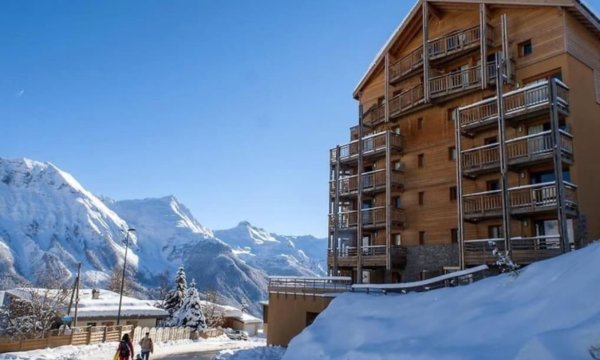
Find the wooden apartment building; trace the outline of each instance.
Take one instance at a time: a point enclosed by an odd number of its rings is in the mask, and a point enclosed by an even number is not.
[[[417,280],[447,270],[484,263],[495,264],[492,248],[509,251],[512,259],[521,265],[563,253],[592,239],[600,238],[600,139],[600,21],[592,11],[576,0],[420,0],[382,49],[354,91],[354,97],[359,103],[359,124],[351,128],[349,142],[330,150],[329,233],[329,268],[332,275],[352,276],[354,282],[391,282]]]

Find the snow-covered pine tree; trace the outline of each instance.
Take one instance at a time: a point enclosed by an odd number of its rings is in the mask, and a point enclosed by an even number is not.
[[[174,290],[169,293],[166,298],[164,302],[164,309],[169,312],[171,319],[174,314],[180,310],[186,295],[187,285],[186,277],[183,265],[179,267],[175,280],[175,286]]]
[[[203,313],[199,296],[196,286],[195,280],[193,280],[188,289],[181,309],[175,317],[178,318],[178,325],[185,326],[190,328],[195,331],[201,330],[206,328],[206,321]]]

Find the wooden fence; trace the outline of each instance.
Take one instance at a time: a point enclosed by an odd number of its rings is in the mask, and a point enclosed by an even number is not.
[[[50,331],[45,338],[37,339],[32,339],[10,342],[0,342],[0,353],[32,350],[62,346],[67,345],[87,345],[108,342],[118,342],[124,334],[128,333],[132,338],[135,345],[148,331],[151,337],[156,343],[174,340],[190,339],[191,331],[189,328],[177,327],[179,328],[157,328],[137,327],[134,329],[132,325],[125,325],[123,326],[103,326],[76,328],[71,329],[67,334],[63,331],[55,330]],[[220,335],[207,334],[207,337]]]

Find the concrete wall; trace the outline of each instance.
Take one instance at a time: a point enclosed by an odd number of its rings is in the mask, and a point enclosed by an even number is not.
[[[457,244],[437,244],[435,245],[411,246],[407,247],[408,252],[406,268],[402,272],[402,281],[405,282],[421,280],[420,275],[422,271],[435,272],[441,272],[444,266],[459,266],[459,250]]]

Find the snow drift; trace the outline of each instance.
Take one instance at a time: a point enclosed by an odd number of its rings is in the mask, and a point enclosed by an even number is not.
[[[544,359],[548,360],[571,359],[591,359],[590,348],[600,345],[600,243],[594,243],[586,248],[552,259],[530,265],[521,271],[519,276],[505,275],[489,278],[465,287],[447,288],[429,292],[400,295],[381,295],[349,293],[338,296],[312,325],[291,341],[283,360],[316,359],[417,359],[421,360],[488,359]]]

